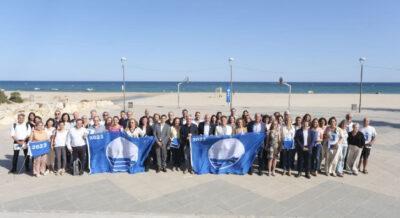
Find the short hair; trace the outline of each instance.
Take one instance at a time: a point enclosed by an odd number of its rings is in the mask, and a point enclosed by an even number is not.
[[[164,113],[163,115],[162,113],[161,118],[167,118],[167,117]]]
[[[25,114],[21,113],[20,114],[19,112],[18,117],[25,117]]]

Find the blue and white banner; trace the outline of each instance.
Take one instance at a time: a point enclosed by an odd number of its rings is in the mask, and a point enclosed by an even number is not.
[[[219,174],[240,174],[242,175],[247,173],[252,165],[257,153],[264,141],[265,135],[264,133],[248,133],[246,134],[240,134],[232,136],[193,136],[191,139],[191,153],[192,167],[196,174],[204,174],[208,173]]]
[[[231,88],[229,85],[226,90],[226,102],[229,103],[231,102],[231,95],[232,97]]]
[[[28,147],[29,145],[29,152],[32,157],[34,157],[41,156],[41,155],[49,153],[50,149],[50,141],[41,141],[37,142],[29,142]]]
[[[154,137],[150,137],[134,138],[129,136],[124,132],[106,132],[98,134],[92,134],[88,136],[90,173],[92,174],[96,173],[111,172],[124,172],[135,173],[144,171],[144,162],[148,155],[155,141]]]

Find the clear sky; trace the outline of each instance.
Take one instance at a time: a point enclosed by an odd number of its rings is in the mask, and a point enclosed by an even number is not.
[[[138,81],[157,80],[161,81],[182,80],[186,74],[193,81],[225,81],[229,79],[228,57],[234,57],[233,69],[235,81],[276,81],[281,74],[287,81],[304,81],[343,82],[359,80],[359,57],[363,56],[367,58],[365,70],[365,81],[400,82],[400,0],[337,0],[333,1],[317,0],[264,0],[256,1],[212,0],[208,1],[192,0],[159,1],[147,0],[106,1],[68,0],[63,1],[45,0],[25,1],[11,0],[0,2],[0,80],[99,80],[104,81],[121,79],[120,56],[127,57],[127,80]]]

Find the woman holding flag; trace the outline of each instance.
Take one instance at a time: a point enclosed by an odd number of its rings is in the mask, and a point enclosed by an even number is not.
[[[43,154],[34,158],[33,167],[33,175],[37,177],[40,175],[46,175],[46,174],[47,154]],[[31,142],[46,141],[50,140],[49,139],[48,135],[44,128],[43,122],[42,121],[38,121],[35,128],[32,132],[30,139]]]
[[[145,134],[145,132],[141,129],[138,127],[137,128],[137,123],[135,119],[132,118],[128,120],[127,127],[125,130],[128,136],[136,138],[143,137]]]

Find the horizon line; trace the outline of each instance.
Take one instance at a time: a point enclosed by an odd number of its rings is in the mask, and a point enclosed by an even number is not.
[[[121,80],[0,80],[0,82],[124,82]],[[325,81],[286,81],[284,82],[295,83],[361,83],[358,81],[351,82],[333,81],[329,82]],[[183,82],[180,80],[165,80],[161,81],[141,80],[137,80],[133,81],[129,80],[130,81],[126,80],[125,82],[158,82],[156,83],[165,82]],[[278,83],[278,81],[233,81],[233,83]],[[198,80],[194,81],[189,81],[189,83],[193,82],[198,83],[204,82],[217,83],[228,83],[231,81],[205,81]],[[364,81],[362,82],[365,83],[400,83],[400,81],[392,82],[376,81],[378,82]]]

